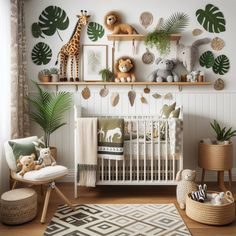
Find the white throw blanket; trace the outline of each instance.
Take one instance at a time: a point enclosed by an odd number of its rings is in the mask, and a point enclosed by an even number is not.
[[[78,162],[78,180],[81,186],[94,187],[95,187],[96,181],[97,158],[97,118],[81,118],[77,120],[76,131],[77,139],[78,141],[76,145],[77,145],[76,159]]]

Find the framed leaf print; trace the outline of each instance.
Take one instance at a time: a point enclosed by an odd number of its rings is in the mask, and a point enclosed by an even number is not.
[[[105,68],[107,68],[107,64],[108,46],[106,45],[97,45],[91,44],[93,45],[83,45],[82,48],[82,76],[84,81],[102,81],[102,77],[99,75],[99,71]]]

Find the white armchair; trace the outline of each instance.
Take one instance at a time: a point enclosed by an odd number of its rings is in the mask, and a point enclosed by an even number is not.
[[[55,184],[55,180],[56,180],[63,177],[68,174],[68,169],[64,166],[58,165],[45,167],[39,170],[35,170],[25,173],[23,177],[16,172],[17,169],[16,162],[12,149],[8,142],[5,142],[4,144],[6,159],[11,172],[11,176],[14,181],[12,189],[14,189],[16,185],[17,182],[23,182],[32,185],[42,185],[46,184],[48,185],[46,194],[44,204],[43,210],[41,218],[41,223],[45,223],[45,221],[48,205],[51,192],[51,190],[55,190],[57,194],[61,197],[64,202],[70,206],[73,211],[75,209],[74,208],[71,203],[65,196],[57,187]],[[33,141],[37,141],[37,136],[32,136],[32,137],[10,140],[11,141],[16,142],[22,144],[30,143]]]

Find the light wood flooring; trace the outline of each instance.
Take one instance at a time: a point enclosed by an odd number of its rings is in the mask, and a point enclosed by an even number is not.
[[[112,204],[132,204],[153,203],[151,204],[160,203],[175,203],[183,219],[187,225],[192,235],[206,236],[210,235],[219,236],[229,235],[236,236],[236,222],[226,226],[222,226],[214,227],[198,223],[190,219],[186,216],[185,212],[179,209],[176,201],[175,192],[176,186],[99,186],[95,188],[86,188],[84,187],[80,188],[79,197],[78,199],[74,199],[73,190],[73,183],[61,183],[57,185],[63,192],[75,204]],[[7,226],[0,223],[0,236],[42,236],[58,205],[62,203],[58,196],[53,192],[50,200],[46,223],[44,224],[40,224],[40,218],[42,210],[42,206],[44,198],[40,195],[39,187],[34,188],[38,191],[38,215],[34,220],[25,224],[17,226]],[[217,189],[214,184],[209,184],[209,188],[213,190]],[[236,194],[236,185],[234,182],[232,191]]]

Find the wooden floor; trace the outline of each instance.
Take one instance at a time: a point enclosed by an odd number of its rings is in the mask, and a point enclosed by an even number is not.
[[[73,185],[70,183],[62,183],[57,185],[70,199],[74,203],[84,204],[88,203],[97,204],[124,204],[161,203],[175,203],[182,217],[193,235],[206,236],[211,235],[218,236],[229,235],[236,236],[236,222],[226,226],[213,227],[198,223],[188,218],[185,214],[185,212],[179,209],[176,201],[175,192],[176,187],[172,186],[99,186],[95,188],[80,188],[79,198],[74,200],[73,193]],[[42,236],[58,205],[62,203],[58,196],[53,192],[49,206],[46,224],[40,224],[40,219],[43,201],[44,200],[40,193],[39,189],[37,189],[38,193],[38,213],[37,218],[30,222],[19,226],[7,226],[0,223],[0,236]],[[232,192],[236,193],[236,184],[234,183]],[[213,190],[217,190],[215,186],[211,184],[209,188]]]

